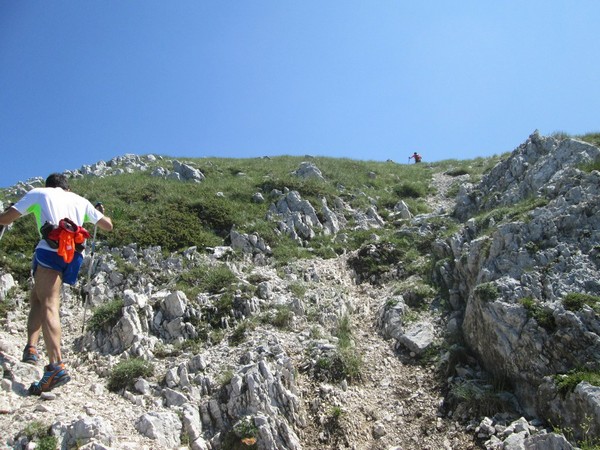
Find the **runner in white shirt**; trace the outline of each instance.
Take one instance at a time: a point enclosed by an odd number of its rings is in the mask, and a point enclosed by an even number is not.
[[[39,360],[37,345],[42,332],[49,360],[41,380],[32,384],[28,391],[32,394],[38,395],[71,381],[62,359],[60,343],[62,333],[59,314],[60,298],[60,290],[62,283],[75,284],[83,258],[82,251],[74,251],[72,244],[78,240],[68,241],[66,247],[72,251],[64,253],[65,245],[60,247],[58,242],[42,238],[36,248],[32,265],[34,276],[34,285],[31,293],[28,323],[28,341],[23,354],[23,361],[34,364]],[[66,176],[62,174],[51,174],[46,180],[46,187],[31,190],[19,201],[0,214],[0,225],[8,225],[23,215],[34,213],[39,231],[46,222],[49,228],[54,228],[64,223],[73,225],[69,230],[80,227],[86,222],[91,222],[106,231],[111,231],[113,227],[111,219],[103,214],[104,210],[100,203],[95,208],[88,200],[74,193],[70,192]],[[76,233],[65,232],[60,239],[73,239]],[[81,233],[76,237],[81,241],[87,232],[80,229]]]

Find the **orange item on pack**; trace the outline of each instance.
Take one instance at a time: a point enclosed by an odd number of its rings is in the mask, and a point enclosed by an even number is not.
[[[66,263],[70,263],[73,259],[76,247],[76,244],[82,244],[90,235],[86,229],[77,225],[66,217],[59,222],[59,226],[48,234],[48,238],[58,241],[58,249],[57,254],[63,257],[63,259]]]

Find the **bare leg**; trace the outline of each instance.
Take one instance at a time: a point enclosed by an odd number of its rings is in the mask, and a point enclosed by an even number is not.
[[[30,301],[30,309],[28,317],[27,328],[27,335],[28,337],[27,344],[36,347],[38,343],[41,331],[41,327],[42,325],[41,321],[40,302],[37,296],[35,287],[31,290]]]
[[[28,322],[28,343],[34,345],[38,342],[40,333],[42,331],[47,353],[50,363],[54,363],[62,360],[60,345],[62,332],[61,328],[59,312],[60,300],[60,290],[62,283],[62,275],[57,271],[40,266],[38,266],[34,275],[35,282],[31,297],[31,307]]]

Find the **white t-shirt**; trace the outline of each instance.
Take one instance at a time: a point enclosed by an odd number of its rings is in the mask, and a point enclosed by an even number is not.
[[[85,222],[97,223],[104,215],[99,211],[86,199],[72,192],[63,190],[62,188],[45,188],[35,188],[30,191],[13,206],[18,211],[23,215],[33,213],[36,220],[38,232],[43,224],[47,221],[57,226],[62,218],[68,218],[81,227]],[[57,249],[52,249],[43,238],[36,247],[57,252]]]

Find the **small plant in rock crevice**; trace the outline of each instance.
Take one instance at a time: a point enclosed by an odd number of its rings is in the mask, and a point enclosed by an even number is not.
[[[565,374],[558,374],[554,376],[558,391],[563,395],[573,392],[576,386],[583,381],[585,381],[594,386],[600,386],[600,371],[592,371],[575,369]]]
[[[13,310],[15,308],[14,307],[8,299],[5,299],[0,301],[0,319],[6,319],[9,311]]]
[[[491,282],[486,282],[488,283],[483,283],[476,286],[474,291],[475,295],[479,297],[482,301],[493,301],[499,296],[499,292],[497,287]]]
[[[115,299],[101,305],[94,310],[90,319],[87,325],[88,329],[95,332],[114,327],[122,316],[123,315],[122,311],[124,304],[123,299]]]
[[[274,326],[277,328],[284,330],[290,329],[293,320],[294,314],[292,310],[289,305],[276,304],[278,305],[273,305],[260,315],[260,322],[264,324],[269,324]]]
[[[246,416],[235,423],[230,431],[224,434],[221,448],[233,450],[254,450],[258,448],[259,431],[257,426],[254,423],[254,419],[250,416]]]
[[[132,388],[136,380],[141,377],[147,378],[154,374],[154,366],[152,363],[139,358],[135,358],[119,362],[112,370],[108,382],[108,389],[112,392],[118,392],[124,389],[128,389]]]
[[[449,401],[454,404],[465,403],[467,408],[474,416],[491,416],[501,411],[509,410],[506,400],[500,395],[502,391],[500,382],[496,386],[492,383],[475,380],[469,380],[452,385],[449,394]]]
[[[363,359],[358,349],[354,344],[352,336],[352,325],[349,315],[344,315],[340,320],[333,334],[338,338],[338,344],[336,349],[325,353],[318,358],[314,367],[314,375],[319,379],[333,381],[338,381],[347,380],[350,382],[355,382],[363,379]]]
[[[247,337],[248,333],[255,329],[255,325],[254,321],[248,319],[239,323],[235,328],[229,337],[229,343],[234,346],[241,344]]]
[[[582,293],[578,293],[574,292],[566,295],[562,300],[563,305],[567,310],[575,312],[581,310],[584,305],[590,306],[592,308],[597,312],[600,312],[600,297],[588,294]]]
[[[540,303],[536,300],[531,297],[524,297],[519,300],[519,302],[524,308],[527,312],[528,317],[535,319],[539,326],[545,329],[546,331],[551,332],[556,329],[556,323],[552,311],[548,309],[544,309]]]
[[[39,421],[33,421],[26,425],[22,432],[18,435],[25,435],[30,442],[35,444],[35,448],[39,450],[55,450],[58,445],[58,439],[50,434],[50,427]]]

